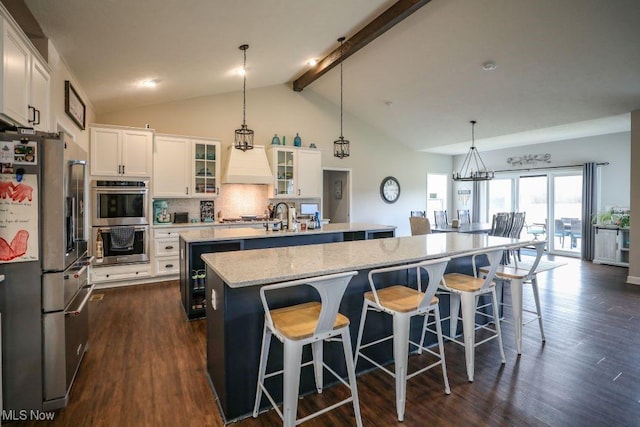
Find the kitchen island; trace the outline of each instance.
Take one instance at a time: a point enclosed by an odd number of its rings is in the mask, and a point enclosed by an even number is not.
[[[312,245],[204,254],[201,259],[206,263],[207,329],[207,374],[217,396],[223,418],[226,423],[249,416],[252,410],[258,371],[264,314],[259,295],[260,285],[354,270],[359,272],[351,281],[341,303],[340,312],[350,318],[352,343],[355,348],[364,292],[369,290],[367,275],[372,268],[410,263],[428,259],[447,257],[455,258],[448,264],[449,271],[465,267],[472,252],[492,248],[524,246],[529,241],[489,236],[485,234],[442,233],[419,236],[329,243]],[[391,331],[391,322],[381,316],[370,316],[364,336],[366,342],[388,335]],[[273,307],[294,304],[305,299],[313,298],[313,292],[297,288],[275,295]],[[342,350],[338,344],[327,344],[325,348],[325,361],[340,375],[346,376],[344,360],[340,355]],[[273,342],[267,372],[280,369],[282,365],[282,347]],[[302,370],[300,388],[301,394],[312,392],[315,388],[312,370]],[[390,361],[392,357],[391,341],[386,345],[380,345],[376,357],[383,361]],[[276,380],[266,386],[271,388],[276,402],[281,400],[280,383]],[[402,279],[402,272],[384,277],[389,283]],[[357,372],[371,369],[371,364],[358,362]],[[415,319],[417,323],[412,328],[412,335],[419,334],[420,319]],[[444,303],[441,308],[444,317],[448,312],[448,306]],[[309,360],[310,354],[305,351],[302,358]]]
[[[181,297],[187,319],[195,319],[204,317],[206,303],[204,290],[205,274],[205,265],[200,256],[206,253],[305,245],[336,242],[375,239],[395,236],[395,226],[360,223],[335,223],[324,225],[320,228],[301,231],[271,231],[264,228],[260,229],[250,228],[212,228],[190,230],[180,233],[180,275]]]

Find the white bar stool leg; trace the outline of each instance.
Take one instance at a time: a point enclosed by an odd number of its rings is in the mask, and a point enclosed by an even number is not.
[[[522,353],[522,314],[523,304],[522,300],[523,284],[522,279],[514,278],[510,280],[510,285],[512,300],[512,307],[514,322],[514,326],[516,342],[516,348],[519,355]]]
[[[353,360],[353,356],[349,329],[345,328],[341,335],[342,339],[347,371],[353,402],[354,412],[357,426],[362,427],[362,423],[357,388],[355,369],[355,365]]]
[[[445,386],[445,394],[451,394],[450,389],[446,367],[443,341],[440,314],[439,308],[436,304],[434,311],[438,344],[441,361],[442,373]],[[424,333],[427,329],[423,329],[422,341],[419,343],[422,345],[424,341]],[[425,324],[428,317],[428,315],[425,315]]]
[[[504,364],[506,363],[505,353],[504,353],[502,337],[500,323],[498,308],[496,292],[495,288],[492,288],[491,291],[493,307],[494,320],[496,327],[497,334],[499,343],[499,347],[501,356],[501,363]]]
[[[538,320],[540,330],[543,343],[546,341],[543,327],[543,323],[541,310],[539,294],[537,281],[537,277],[534,275],[531,282],[535,301]]]
[[[297,403],[299,392],[299,385],[301,366],[302,346],[297,343],[290,340],[284,340],[284,348],[283,399],[283,409],[284,427],[293,427],[296,425],[297,410]]]
[[[323,345],[324,341],[320,340],[311,344],[314,364],[315,383],[316,385],[317,393],[321,394],[323,386]]]
[[[257,417],[259,412],[260,403],[263,391],[262,388],[264,381],[270,346],[272,334],[265,324],[263,331],[263,338],[260,362],[259,369],[259,373],[257,385],[255,405],[254,406],[253,417]]]
[[[473,294],[468,292],[463,292],[459,297],[461,301],[463,331],[465,350],[465,356],[468,378],[469,382],[473,382],[474,376],[475,341],[475,314],[477,297]]]
[[[449,336],[454,339],[456,335],[459,315],[461,303],[461,299],[460,294],[451,292],[450,295],[450,331]]]
[[[354,365],[357,366],[357,363],[361,345],[365,323],[366,317],[367,317],[368,307],[367,300],[365,299],[363,304],[361,317],[360,322],[359,329],[356,346],[356,351],[354,361]]]
[[[396,403],[397,414],[399,421],[403,421],[404,417],[406,396],[406,389],[409,339],[410,317],[400,313],[396,313],[393,317],[393,350],[395,366]]]

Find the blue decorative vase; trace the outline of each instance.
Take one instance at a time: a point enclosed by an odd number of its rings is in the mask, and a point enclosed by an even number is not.
[[[302,145],[301,139],[298,134],[297,132],[296,135],[294,138],[294,146],[299,147],[303,146]]]
[[[272,145],[280,145],[280,140],[277,134],[276,133],[272,139]]]

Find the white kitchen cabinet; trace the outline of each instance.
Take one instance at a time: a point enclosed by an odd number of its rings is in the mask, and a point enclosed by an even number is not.
[[[152,249],[152,263],[154,267],[154,276],[178,275],[180,271],[179,256],[179,233],[191,229],[189,228],[171,228],[154,229],[153,234]]]
[[[153,177],[152,184],[154,197],[188,197],[190,193],[191,157],[191,143],[189,139],[168,135],[160,135],[156,134],[154,140],[153,163]]]
[[[103,283],[116,282],[125,282],[122,284],[129,284],[133,281],[150,278],[152,275],[151,265],[148,263],[141,263],[139,264],[133,264],[110,266],[93,267],[91,270],[91,283],[99,285]]]
[[[198,140],[192,140],[192,187],[192,195],[195,197],[204,197],[208,198],[218,196],[220,191],[220,142],[216,140],[207,140],[202,139]]]
[[[49,123],[50,109],[50,75],[49,71],[36,57],[32,57],[30,76],[30,86],[29,97],[30,101],[28,109],[29,111],[31,124],[36,130],[43,131],[51,131]]]
[[[214,198],[219,195],[220,177],[220,140],[159,134],[155,138],[153,157],[154,172],[152,184],[154,197],[175,197]]]
[[[594,257],[593,262],[599,264],[605,264],[621,266],[629,266],[629,256],[630,236],[628,227],[624,229],[616,228],[601,227],[595,226]]]
[[[33,127],[37,130],[48,131],[49,111],[50,73],[46,65],[39,59],[39,55],[23,33],[8,18],[0,17],[0,25],[2,29],[2,55],[0,98],[0,116],[9,121],[24,127]]]
[[[91,175],[98,176],[139,177],[150,177],[152,173],[153,132],[145,129],[109,127],[91,127]]]
[[[269,150],[268,158],[274,175],[274,183],[271,189],[273,197],[280,198],[313,197],[322,197],[322,182],[321,153],[317,150],[309,150],[292,147],[288,148],[271,146]]]

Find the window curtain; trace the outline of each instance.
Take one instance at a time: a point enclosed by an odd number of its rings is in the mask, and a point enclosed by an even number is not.
[[[597,212],[596,188],[597,184],[597,164],[593,162],[584,163],[583,171],[582,208],[582,234],[581,245],[582,259],[590,261],[594,259],[594,228],[592,224],[592,219]]]
[[[481,222],[480,209],[480,197],[481,189],[480,182],[474,180],[473,184],[472,197],[472,203],[471,222]]]

